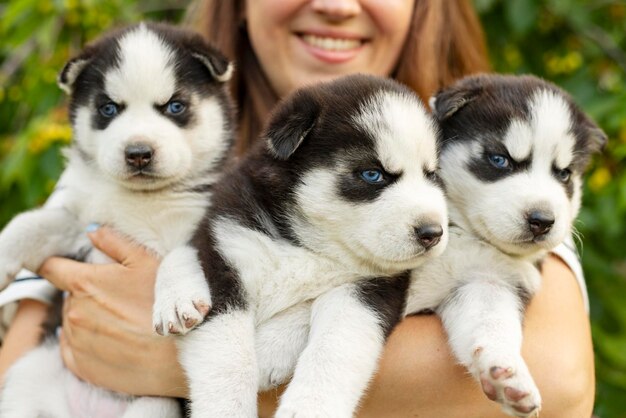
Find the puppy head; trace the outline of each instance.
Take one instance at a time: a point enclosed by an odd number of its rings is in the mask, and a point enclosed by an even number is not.
[[[606,141],[606,135],[578,108],[567,94],[553,84],[534,77],[483,75],[464,79],[438,94],[431,105],[443,132],[444,142],[441,157],[441,175],[446,186],[453,220],[464,224],[480,236],[510,254],[527,255],[552,248],[565,239],[580,208],[582,175],[592,153],[600,150]]]
[[[110,34],[98,40],[66,64],[58,78],[59,86],[71,95],[70,116],[74,131],[74,149],[81,158],[124,187],[140,190],[155,190],[183,180],[191,176],[204,174],[222,159],[231,142],[231,106],[224,84],[230,77],[232,66],[220,53],[205,43],[199,35],[164,25],[139,24]]]
[[[346,77],[298,91],[279,106],[272,118],[266,133],[268,151],[277,162],[285,167],[293,185],[293,204],[288,215],[298,240],[305,246],[341,259],[349,259],[378,271],[390,273],[415,267],[426,258],[441,253],[447,241],[447,215],[444,197],[437,175],[437,131],[435,123],[425,111],[416,95],[404,87],[387,79],[361,75]]]

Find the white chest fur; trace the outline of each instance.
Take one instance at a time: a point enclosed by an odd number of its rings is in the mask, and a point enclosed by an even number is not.
[[[59,184],[64,195],[63,205],[76,216],[79,223],[84,227],[93,222],[111,226],[116,230],[161,255],[188,241],[197,224],[205,212],[209,202],[208,196],[186,191],[161,190],[147,193],[129,190],[99,176],[88,168],[80,165],[70,165],[63,175]]]

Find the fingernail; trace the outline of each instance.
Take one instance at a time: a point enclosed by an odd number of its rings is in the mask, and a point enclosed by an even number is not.
[[[90,223],[86,228],[86,232],[89,233],[97,231],[100,227],[100,224],[98,223]]]

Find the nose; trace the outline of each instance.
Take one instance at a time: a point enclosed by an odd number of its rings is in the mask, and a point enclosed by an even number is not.
[[[539,237],[548,233],[552,227],[555,221],[554,216],[550,213],[545,212],[541,211],[532,211],[527,215],[528,225],[530,230],[535,237]]]
[[[314,0],[311,5],[314,11],[326,15],[331,18],[341,19],[355,16],[361,12],[360,0]]]
[[[443,230],[441,225],[435,224],[429,224],[431,225],[426,225],[415,228],[415,232],[419,242],[423,246],[425,250],[427,250],[439,243],[440,239],[443,234]]]
[[[128,145],[125,149],[125,155],[126,163],[130,166],[138,169],[142,169],[148,166],[151,162],[153,157],[154,151],[149,145],[141,143]]]

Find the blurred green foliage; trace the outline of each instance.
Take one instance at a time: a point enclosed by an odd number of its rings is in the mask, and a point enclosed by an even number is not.
[[[594,161],[585,186],[584,208],[576,225],[584,244],[581,249],[591,300],[591,313],[598,383],[596,414],[603,418],[626,418],[626,303],[626,172],[623,167],[626,153],[626,2],[597,0],[474,0],[486,31],[495,71],[514,73],[533,73],[555,82],[571,92],[577,101],[609,133],[610,141],[605,153]],[[88,41],[107,29],[143,18],[176,21],[182,16],[187,3],[178,1],[68,0],[14,0],[0,3],[0,226],[4,225],[15,213],[42,204],[52,189],[62,169],[60,148],[69,142],[71,134],[62,94],[55,84],[56,75],[66,61]]]

